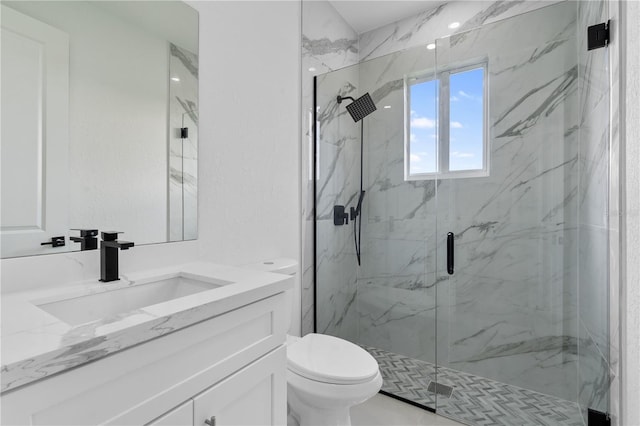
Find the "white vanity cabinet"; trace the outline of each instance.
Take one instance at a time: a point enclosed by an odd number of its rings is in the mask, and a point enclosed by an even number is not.
[[[2,425],[87,425],[98,424],[121,425],[204,425],[214,416],[216,426],[237,425],[286,425],[286,382],[285,311],[284,292],[274,295],[89,363],[6,393],[2,395]]]
[[[182,426],[201,425],[230,426],[234,425],[245,426],[283,425],[287,422],[284,413],[280,408],[286,405],[286,393],[281,391],[286,385],[286,377],[281,370],[282,363],[286,361],[286,347],[280,347],[224,380],[151,422],[147,426]]]
[[[186,402],[166,413],[157,419],[148,424],[148,426],[167,426],[190,425],[194,425],[193,406],[193,400],[191,399]]]
[[[206,419],[217,426],[236,425],[253,425],[257,426],[277,424],[283,426],[286,422],[286,417],[281,416],[285,413],[273,408],[286,406],[286,392],[275,393],[272,389],[281,389],[286,386],[286,376],[280,373],[278,366],[286,361],[286,348],[282,347],[259,360],[215,386],[194,398],[194,425],[205,425]]]

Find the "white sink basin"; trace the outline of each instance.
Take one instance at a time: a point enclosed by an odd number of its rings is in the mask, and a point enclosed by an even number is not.
[[[145,280],[145,282],[92,294],[69,298],[35,305],[41,309],[70,325],[78,325],[98,320],[112,320],[124,314],[146,307],[219,287],[231,283],[230,281],[209,279],[204,280],[179,275],[168,278]]]

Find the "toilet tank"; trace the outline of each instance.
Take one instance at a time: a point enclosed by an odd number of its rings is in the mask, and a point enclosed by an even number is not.
[[[298,271],[298,263],[295,259],[285,258],[276,258],[263,261],[258,263],[245,265],[245,268],[286,275],[295,276]],[[289,334],[299,336],[301,330],[292,330],[292,325],[299,329],[299,325],[292,324],[292,316],[296,309],[296,297],[299,293],[299,285],[295,279],[293,289],[285,291],[286,314],[285,317],[286,324]],[[297,301],[301,300],[298,296]]]

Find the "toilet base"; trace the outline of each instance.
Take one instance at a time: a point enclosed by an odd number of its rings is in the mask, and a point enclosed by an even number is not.
[[[379,371],[374,379],[365,383],[350,385],[339,385],[317,382],[304,378],[289,370],[287,373],[288,403],[289,414],[302,426],[351,426],[350,408],[363,402],[370,398],[378,392],[382,385],[382,378]],[[298,426],[294,424],[289,426]]]
[[[339,407],[335,409],[319,408],[305,404],[302,413],[295,412],[289,405],[290,413],[288,421],[288,426],[351,426],[350,407]],[[296,399],[295,395],[289,395],[288,398],[294,405],[300,407],[301,401],[292,401]]]

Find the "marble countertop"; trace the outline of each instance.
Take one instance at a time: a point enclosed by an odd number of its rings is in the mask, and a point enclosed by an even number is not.
[[[121,274],[121,280],[107,284],[96,281],[77,283],[69,286],[6,294],[2,295],[1,352],[1,392],[5,392],[95,360],[138,344],[164,335],[291,288],[294,277],[209,263],[200,262],[130,274]],[[220,282],[226,281],[231,283],[208,290],[79,325],[70,325],[41,309],[36,305],[143,284],[151,280],[180,276]]]

